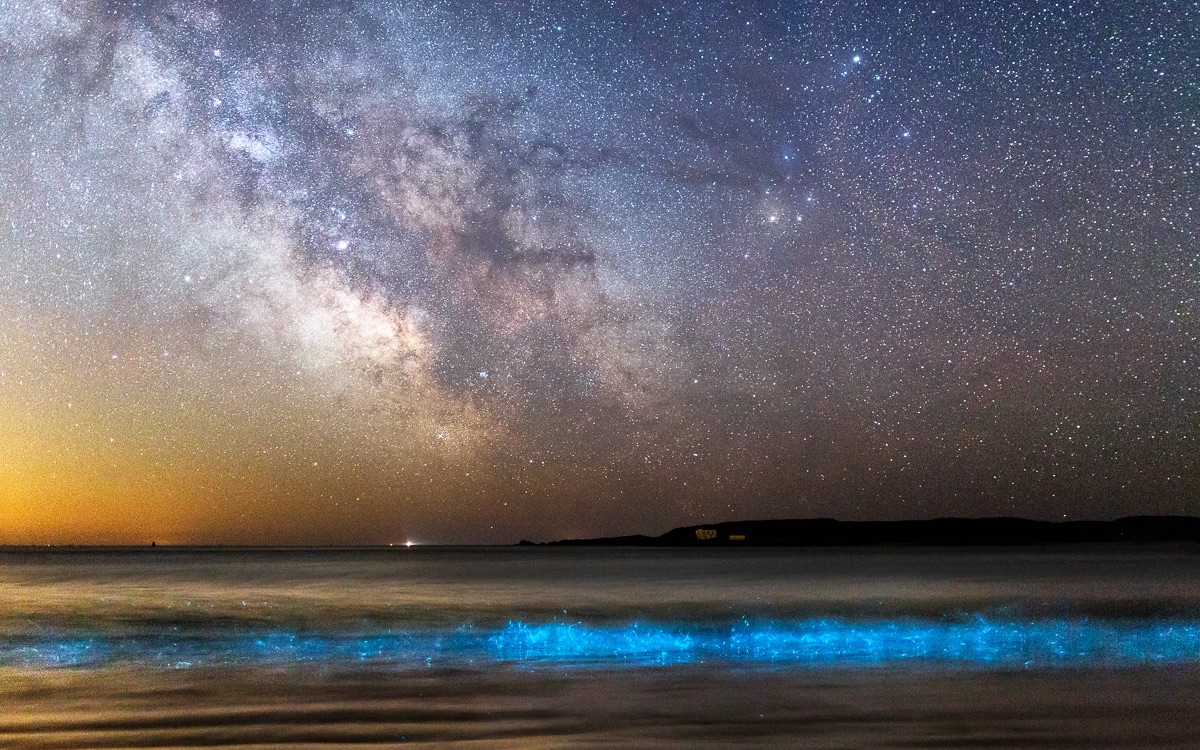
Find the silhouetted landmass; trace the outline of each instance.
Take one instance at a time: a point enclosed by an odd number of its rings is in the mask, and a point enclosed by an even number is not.
[[[545,543],[551,545],[687,547],[780,546],[1010,546],[1129,543],[1200,543],[1200,518],[1185,516],[1134,516],[1111,521],[1081,521],[1049,522],[1007,517],[974,519],[958,518],[906,521],[845,522],[827,518],[805,519],[737,521],[681,527],[656,537],[640,535],[587,539],[572,539]],[[533,545],[524,539],[520,545]]]

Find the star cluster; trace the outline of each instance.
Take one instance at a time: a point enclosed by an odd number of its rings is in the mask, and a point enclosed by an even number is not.
[[[0,0],[0,502],[0,541],[358,542],[483,541],[658,531],[692,521],[772,516],[862,518],[1005,515],[1051,518],[1197,512],[1200,499],[1200,236],[1200,10],[1195,3],[645,2],[402,3],[347,0],[52,0],[32,4]]]

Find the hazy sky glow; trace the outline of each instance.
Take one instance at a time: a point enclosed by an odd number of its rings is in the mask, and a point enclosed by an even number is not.
[[[831,516],[848,519],[1008,514],[1052,518],[1200,512],[1200,7],[1196,3],[902,2],[409,2],[0,0],[0,543],[473,542],[660,531],[676,525],[737,518]]]

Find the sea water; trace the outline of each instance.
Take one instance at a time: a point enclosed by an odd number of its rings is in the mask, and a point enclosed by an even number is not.
[[[412,548],[364,550],[11,550],[0,553],[0,748],[275,746],[672,747],[1200,747],[1200,556],[1194,548],[924,549]]]

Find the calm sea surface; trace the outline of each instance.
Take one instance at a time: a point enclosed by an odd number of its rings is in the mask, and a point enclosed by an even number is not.
[[[416,547],[365,551],[0,551],[0,748],[273,746],[600,747],[1012,748],[1200,747],[1200,554],[1193,549],[1049,550],[706,550]]]

